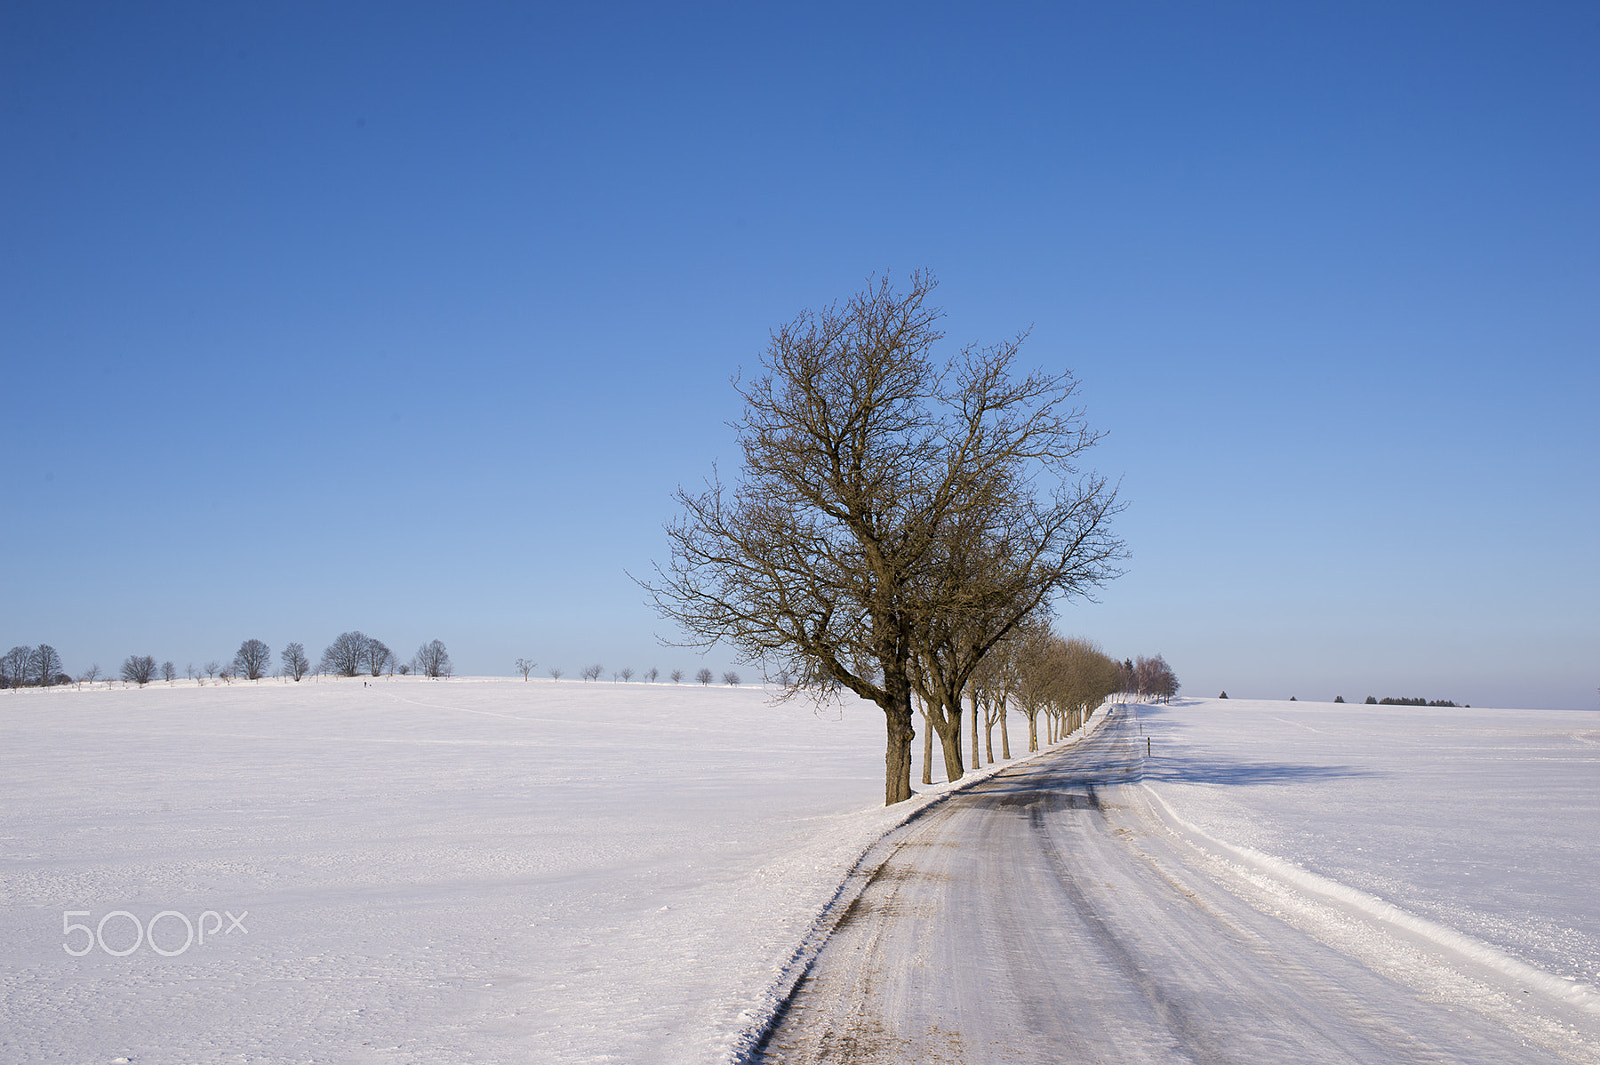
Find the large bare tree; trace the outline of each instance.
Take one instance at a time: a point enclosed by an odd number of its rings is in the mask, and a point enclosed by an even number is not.
[[[269,646],[261,640],[252,638],[243,641],[233,660],[233,668],[235,673],[249,680],[259,680],[270,668],[271,657]]]
[[[54,685],[63,669],[62,659],[52,645],[42,644],[32,650],[30,657],[30,668],[34,683],[46,687]]]
[[[938,625],[957,632],[935,688],[959,693],[979,657],[1021,617],[1052,593],[1082,592],[1115,574],[1109,563],[1121,550],[1107,529],[1115,497],[1099,479],[1076,480],[1075,458],[1096,439],[1071,401],[1076,384],[1069,375],[1011,375],[1019,340],[936,359],[941,312],[927,302],[934,280],[915,273],[903,294],[881,279],[842,304],[803,314],[773,333],[756,376],[734,382],[744,401],[744,417],[735,426],[743,457],[737,482],[725,486],[714,473],[703,493],[677,492],[683,514],[666,526],[673,557],[646,585],[661,613],[681,626],[691,647],[730,643],[742,658],[791,672],[790,691],[844,688],[878,705],[886,717],[885,802],[909,799],[913,731],[911,698],[920,648]],[[979,569],[1012,582],[1002,591],[964,587],[950,600],[954,543],[967,543]],[[953,764],[961,765],[957,724]]]
[[[446,647],[440,640],[435,639],[420,646],[413,660],[416,671],[431,678],[449,677],[453,668]]]
[[[396,663],[394,653],[381,641],[368,636],[361,657],[361,668],[374,678],[383,674],[385,670],[392,670]]]
[[[369,645],[374,641],[358,629],[340,634],[325,650],[320,665],[321,672],[349,677],[357,676],[367,664]]]

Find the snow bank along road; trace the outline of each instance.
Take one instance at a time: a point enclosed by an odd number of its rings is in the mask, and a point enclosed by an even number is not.
[[[873,847],[833,916],[837,924],[756,1055],[767,1062],[996,1062],[1485,1063],[1600,1062],[1600,997],[1585,985],[1557,979],[1480,943],[1257,852],[1218,842],[1176,817],[1144,781],[1145,744],[1135,715],[1123,713],[1078,747],[1010,769],[935,806]]]

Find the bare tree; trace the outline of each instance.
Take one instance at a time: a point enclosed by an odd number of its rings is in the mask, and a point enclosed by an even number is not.
[[[449,677],[452,671],[451,661],[445,646],[441,641],[435,639],[420,646],[413,660],[416,671],[431,678]]]
[[[933,618],[952,633],[942,652],[941,675],[928,683],[952,708],[940,736],[959,776],[959,694],[984,653],[1035,606],[1052,596],[1082,594],[1111,577],[1122,547],[1108,532],[1116,494],[1101,478],[1079,476],[1076,458],[1097,440],[1071,402],[1077,385],[1069,375],[1010,374],[1021,339],[935,361],[940,312],[926,303],[933,279],[914,273],[908,293],[896,293],[886,280],[820,313],[807,312],[774,333],[754,380],[734,382],[746,406],[737,430],[744,458],[738,483],[725,487],[714,473],[704,493],[677,492],[683,515],[666,527],[673,558],[646,587],[660,612],[689,634],[692,646],[732,645],[741,658],[791,670],[794,694],[823,685],[842,687],[878,705],[886,717],[885,803],[910,798],[913,684],[917,653],[940,647],[929,633]],[[951,580],[951,544],[970,542],[974,571],[996,584],[975,589]]]
[[[556,667],[552,667],[547,671],[553,680],[558,681],[563,674],[563,670]]]
[[[733,686],[738,686],[741,682],[740,675],[735,671],[729,670],[722,673],[722,680],[726,685]]]
[[[93,663],[83,673],[80,677],[80,683],[88,683],[92,685],[102,677],[102,670],[97,663]]]
[[[676,684],[681,682],[684,675],[684,671],[680,669],[674,669],[670,672],[669,677],[672,683]]]
[[[47,644],[42,644],[32,650],[29,661],[33,680],[38,686],[47,687],[54,685],[63,670],[62,660],[54,648]]]
[[[152,656],[144,656],[130,655],[124,662],[121,669],[121,679],[125,682],[135,683],[141,687],[149,683],[154,677],[156,673],[156,663]]]
[[[176,679],[177,675],[175,664],[169,660],[163,662],[160,668],[161,678],[170,683]]]
[[[515,661],[515,666],[518,672],[520,672],[525,682],[528,680],[529,675],[538,663],[535,661],[524,657],[520,657]]]
[[[643,674],[642,679],[651,683],[655,683],[660,675],[660,670],[656,667],[652,667]]]
[[[233,669],[235,673],[253,681],[260,679],[270,669],[271,657],[269,646],[261,640],[252,638],[243,641],[233,660]]]
[[[712,683],[715,678],[713,673],[710,668],[703,667],[696,672],[695,680],[703,685],[708,685]]]
[[[296,642],[291,642],[283,650],[280,656],[283,670],[285,675],[298,682],[308,675],[311,669],[311,664],[305,652],[303,644]]]
[[[1042,621],[1034,621],[1020,627],[1015,637],[1013,691],[1014,701],[1028,723],[1029,733],[1029,753],[1039,750],[1037,723],[1038,716],[1048,705],[1053,693],[1058,667],[1060,642]]]
[[[361,669],[373,677],[381,676],[385,670],[392,668],[394,657],[390,649],[381,641],[367,636],[360,658]]]
[[[14,647],[0,659],[0,687],[19,688],[25,686],[28,682],[31,657],[34,651],[31,647],[18,645]]]
[[[587,667],[581,671],[582,678],[586,681],[597,681],[604,671],[603,665],[597,663]]]
[[[373,641],[358,629],[340,634],[325,650],[320,665],[321,672],[348,677],[355,677],[367,666],[369,646]]]
[[[207,678],[215,678],[221,668],[220,663],[216,660],[210,660],[205,664],[203,668]]]
[[[621,679],[625,682],[631,682],[631,680],[634,675],[634,670],[630,667],[624,667],[620,672]]]

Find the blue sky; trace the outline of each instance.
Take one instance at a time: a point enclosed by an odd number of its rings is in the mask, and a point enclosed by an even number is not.
[[[7,458],[0,644],[51,642],[74,672],[143,652],[184,665],[229,657],[244,638],[304,642],[314,656],[340,631],[360,627],[403,653],[439,637],[464,673],[507,673],[520,654],[575,674],[585,663],[694,668],[624,574],[663,558],[671,492],[733,462],[731,373],[754,362],[773,326],[860,288],[870,274],[932,270],[952,345],[1032,329],[1024,360],[1078,375],[1091,423],[1109,432],[1092,465],[1123,482],[1128,571],[1093,604],[1068,604],[1059,621],[1119,656],[1163,652],[1192,694],[1314,698],[1421,695],[1484,705],[1594,707],[1600,699],[1600,431],[1600,8],[1581,4],[863,5],[160,5],[11,3],[0,15],[0,444]]]

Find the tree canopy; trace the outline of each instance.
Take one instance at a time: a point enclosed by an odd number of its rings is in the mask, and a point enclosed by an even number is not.
[[[902,293],[882,278],[842,304],[804,313],[774,332],[753,377],[733,379],[745,409],[735,428],[743,458],[735,481],[725,484],[714,471],[703,492],[678,491],[682,514],[666,526],[672,557],[646,585],[659,611],[682,627],[690,646],[730,645],[744,658],[791,677],[790,690],[846,689],[880,706],[886,719],[886,803],[910,797],[913,686],[957,693],[990,648],[1020,622],[1062,597],[1085,596],[1114,576],[1123,547],[1110,531],[1117,493],[1103,478],[1079,471],[1079,457],[1099,439],[1073,402],[1077,386],[1070,374],[1016,373],[1021,338],[937,356],[942,313],[928,302],[935,281],[919,272]],[[947,747],[959,747],[959,703],[935,722]]]

